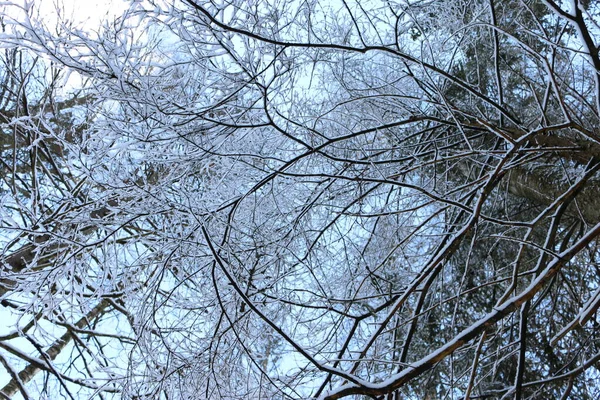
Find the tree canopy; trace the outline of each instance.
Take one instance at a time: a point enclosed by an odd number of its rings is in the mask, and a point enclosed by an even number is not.
[[[581,0],[349,0],[333,1],[311,0],[154,0],[130,1],[122,14],[106,17],[96,26],[78,23],[59,7],[53,18],[40,14],[39,2],[1,1],[0,8],[0,300],[0,398],[179,399],[597,399],[600,395],[600,248],[600,3]]]

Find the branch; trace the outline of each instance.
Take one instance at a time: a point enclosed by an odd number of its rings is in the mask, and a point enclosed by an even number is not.
[[[42,370],[49,370],[42,365],[35,363],[31,363],[19,372],[17,377],[13,377],[13,379],[0,390],[0,394],[10,398],[25,384],[29,382],[34,378],[36,374]],[[67,330],[67,332],[54,342],[45,352],[48,360],[54,360],[69,343],[73,340],[76,333],[71,330]],[[74,325],[76,328],[81,329],[90,324],[103,313],[110,303],[104,299],[87,314],[78,320]]]
[[[413,379],[432,369],[435,365],[464,345],[491,328],[499,321],[513,312],[543,289],[546,284],[553,277],[575,256],[596,239],[600,234],[600,222],[570,248],[559,254],[531,284],[517,296],[509,299],[502,304],[496,307],[484,317],[457,335],[445,345],[423,358],[411,364],[398,374],[392,376],[382,383],[365,385],[349,384],[344,385],[323,397],[324,400],[334,400],[353,395],[381,396],[400,388]]]

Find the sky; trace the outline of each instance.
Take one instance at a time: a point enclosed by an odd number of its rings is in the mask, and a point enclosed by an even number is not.
[[[28,0],[33,2],[35,5],[40,7],[40,13],[47,16],[50,21],[57,16],[57,10],[62,10],[63,15],[75,22],[88,24],[92,26],[97,25],[106,15],[117,15],[125,9],[131,1],[123,0],[87,0],[83,1],[79,0]]]

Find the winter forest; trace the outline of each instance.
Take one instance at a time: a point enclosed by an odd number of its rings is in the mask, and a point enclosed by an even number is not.
[[[600,14],[600,1],[580,0],[121,0],[91,20],[78,20],[57,0],[0,0],[0,399],[191,399],[359,399],[600,399]]]

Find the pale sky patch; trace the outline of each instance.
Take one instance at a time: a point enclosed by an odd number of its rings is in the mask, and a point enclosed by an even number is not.
[[[34,7],[39,7],[39,12],[40,16],[44,16],[49,21],[53,21],[60,15],[62,19],[71,21],[78,25],[84,24],[92,28],[96,26],[104,19],[108,17],[116,17],[123,13],[130,5],[132,1],[122,0],[89,0],[85,1],[69,0],[33,0]]]

